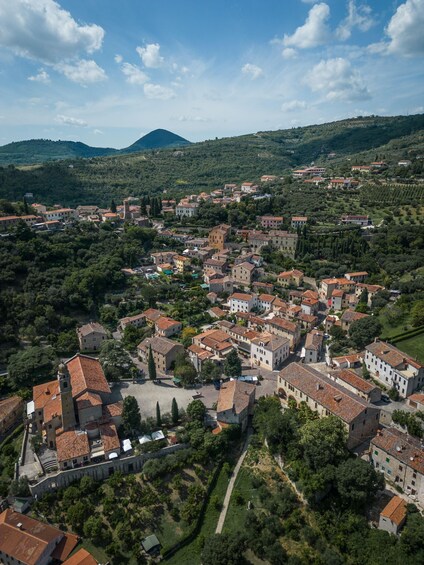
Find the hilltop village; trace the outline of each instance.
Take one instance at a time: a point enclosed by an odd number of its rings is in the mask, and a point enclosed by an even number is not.
[[[74,300],[80,322],[62,333],[66,346],[53,340],[60,357],[43,372],[40,360],[29,378],[18,351],[9,362],[2,385],[7,392],[0,402],[1,432],[4,440],[23,432],[18,456],[7,461],[13,469],[11,482],[3,478],[3,512],[0,516],[0,559],[5,563],[101,563],[101,555],[115,563],[178,558],[181,538],[194,540],[202,527],[199,520],[213,503],[217,517],[216,535],[224,533],[238,506],[262,508],[271,521],[272,508],[255,498],[256,487],[243,499],[241,484],[233,491],[240,465],[242,478],[248,472],[242,461],[254,468],[262,455],[274,471],[269,487],[276,501],[283,490],[293,505],[287,516],[303,501],[311,506],[331,495],[346,502],[339,478],[341,467],[360,493],[353,503],[374,514],[368,521],[381,530],[396,536],[416,518],[408,518],[411,506],[418,515],[424,507],[424,454],[422,448],[424,409],[424,364],[415,347],[423,329],[422,300],[407,306],[413,327],[389,333],[384,320],[401,309],[404,287],[394,288],[380,272],[359,268],[361,251],[384,220],[375,223],[369,214],[342,213],[326,233],[336,267],[324,277],[320,265],[311,266],[304,257],[317,251],[307,245],[317,218],[303,215],[257,214],[247,227],[218,221],[208,228],[195,221],[206,204],[224,210],[231,205],[255,206],[275,198],[268,189],[282,179],[264,174],[257,183],[227,184],[209,193],[191,194],[178,199],[163,197],[130,197],[105,209],[92,204],[69,208],[37,204],[29,191],[17,213],[0,216],[1,240],[28,242],[40,237],[48,245],[56,236],[88,238],[94,230],[117,243],[128,237],[127,263],[118,267],[118,291],[111,273],[106,304],[83,315],[77,296],[95,283],[96,273],[78,287]],[[351,167],[351,177],[328,178],[324,167],[311,166],[292,171],[292,182],[338,192],[355,190],[388,168],[383,160]],[[271,535],[275,555],[245,539],[239,545],[272,563],[285,563],[278,540],[283,531]],[[223,498],[210,499],[224,464],[234,473]],[[359,259],[342,273],[336,257],[349,251]],[[23,339],[42,352],[49,342],[27,333]],[[260,469],[247,480],[265,490],[266,477]],[[135,507],[138,495],[146,508],[156,505],[148,517]],[[161,488],[163,476],[169,478],[167,507]],[[88,496],[88,510],[82,506],[75,485]],[[82,538],[91,540],[96,558],[89,553],[91,546],[79,545]],[[137,517],[132,519],[121,506],[127,503]],[[279,473],[286,478],[278,489],[274,484]],[[410,161],[398,161],[397,167],[410,167]],[[141,536],[134,550],[134,531]],[[174,533],[167,539],[169,524]]]

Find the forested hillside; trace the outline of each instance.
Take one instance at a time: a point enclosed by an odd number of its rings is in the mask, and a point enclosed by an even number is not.
[[[0,197],[19,201],[27,191],[33,192],[36,199],[48,204],[59,203],[73,206],[77,204],[87,203],[108,205],[112,198],[119,200],[129,195],[157,194],[165,190],[175,195],[213,189],[229,182],[256,181],[264,174],[285,175],[293,167],[309,164],[313,161],[327,167],[329,174],[337,173],[349,158],[351,164],[360,163],[364,159],[383,158],[388,161],[419,156],[424,153],[424,115],[385,118],[377,117],[358,118],[320,125],[269,132],[261,132],[250,135],[203,142],[176,149],[158,149],[126,155],[62,161],[22,170],[10,166],[0,168]],[[329,153],[336,153],[332,158]]]

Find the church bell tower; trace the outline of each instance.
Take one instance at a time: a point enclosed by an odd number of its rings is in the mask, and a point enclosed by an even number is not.
[[[65,432],[66,431],[76,426],[74,403],[72,396],[72,389],[70,375],[68,370],[65,364],[61,363],[58,370],[58,377],[59,390],[61,398],[62,414],[62,426]]]

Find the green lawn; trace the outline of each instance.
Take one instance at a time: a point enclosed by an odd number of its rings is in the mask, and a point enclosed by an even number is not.
[[[224,499],[229,479],[227,473],[223,470],[220,471],[215,487],[211,493],[202,526],[199,534],[194,541],[180,550],[165,562],[171,565],[200,565],[201,561],[201,541],[214,534],[219,516],[220,512],[211,502],[212,497],[217,497],[221,504]]]
[[[248,512],[247,506],[249,501],[250,501],[256,509],[260,504],[257,494],[257,490],[252,484],[253,475],[244,465],[240,470],[235,483],[223,530],[224,533],[233,534],[240,530],[245,521],[245,518]],[[236,502],[237,495],[241,495],[242,499]]]
[[[110,561],[107,555],[104,550],[100,547],[93,545],[90,540],[85,538],[82,542],[82,544],[77,546],[76,551],[82,547],[91,553],[96,560],[100,563],[106,563]]]
[[[397,348],[406,353],[415,359],[417,359],[422,363],[424,363],[424,333],[395,343]]]

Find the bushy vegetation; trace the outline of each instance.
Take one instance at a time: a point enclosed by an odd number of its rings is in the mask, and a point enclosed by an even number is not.
[[[63,161],[19,171],[12,166],[0,170],[0,196],[20,201],[30,185],[37,199],[52,204],[59,201],[63,204],[71,205],[88,203],[108,205],[112,197],[120,201],[130,193],[136,196],[161,193],[164,187],[176,194],[206,190],[228,183],[259,179],[264,172],[280,176],[291,168],[313,161],[324,162],[333,169],[339,167],[339,160],[349,154],[354,164],[356,152],[373,151],[369,160],[374,160],[376,151],[381,155],[389,155],[393,149],[388,143],[402,138],[402,145],[395,149],[397,155],[403,158],[406,150],[420,151],[420,141],[416,133],[424,128],[424,119],[422,115],[384,118],[370,117],[345,120],[321,125],[258,133],[251,135],[201,142],[177,150],[150,150],[132,155],[124,155]],[[75,149],[84,149],[83,144],[73,145],[67,142],[60,146],[62,152],[57,154],[57,146],[36,141],[32,144],[34,150],[29,162],[41,161],[44,150],[46,158],[68,158],[76,155]],[[326,161],[328,152],[337,152],[337,158],[333,161]],[[10,145],[4,149],[8,154],[3,162],[11,163]],[[89,156],[90,147],[85,146],[86,150],[79,156]],[[359,153],[357,158],[366,157],[367,153]],[[15,145],[11,148],[20,151],[19,145]]]

